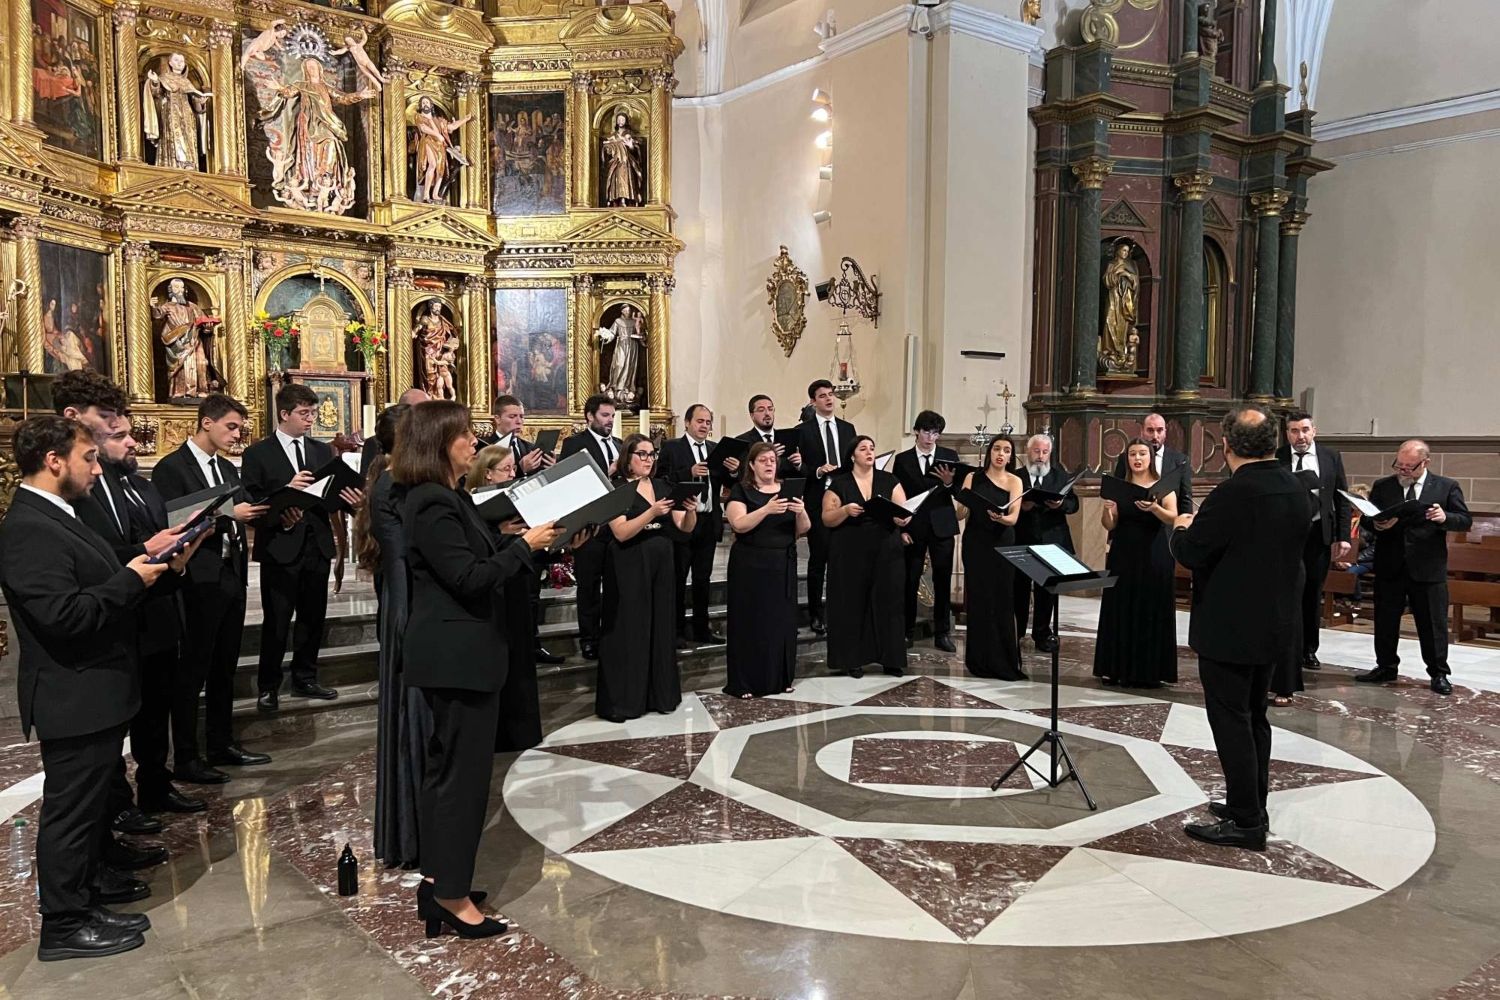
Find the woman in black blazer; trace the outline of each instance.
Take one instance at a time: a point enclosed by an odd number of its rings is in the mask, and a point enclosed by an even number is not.
[[[415,405],[402,425],[390,466],[393,480],[408,490],[402,516],[411,582],[411,605],[402,651],[405,683],[419,690],[433,715],[417,808],[424,880],[418,887],[418,911],[429,937],[438,935],[445,923],[463,937],[486,937],[505,932],[505,924],[482,916],[469,895],[477,848],[484,822],[498,715],[498,695],[507,675],[507,640],[502,595],[506,581],[515,574],[532,572],[531,552],[549,545],[560,532],[552,523],[531,528],[522,536],[526,544],[501,547],[494,532],[481,520],[471,500],[456,488],[474,456],[476,442],[467,408],[452,401],[434,401]]]

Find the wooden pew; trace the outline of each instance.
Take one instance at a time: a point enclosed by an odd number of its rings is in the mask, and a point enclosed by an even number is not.
[[[1483,536],[1478,544],[1455,537],[1448,545],[1448,560],[1449,576],[1448,587],[1453,638],[1460,642],[1475,638],[1486,638],[1492,632],[1500,630],[1500,544],[1488,540],[1497,536]],[[1489,608],[1488,621],[1470,623],[1465,621],[1465,607]]]

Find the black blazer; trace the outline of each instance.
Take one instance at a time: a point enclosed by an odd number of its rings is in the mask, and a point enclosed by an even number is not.
[[[821,431],[821,421],[816,416],[800,425],[800,438],[799,451],[803,461],[803,468],[806,479],[805,499],[811,512],[820,511],[821,499],[825,489],[823,480],[815,474],[818,467],[832,463],[843,469],[848,466],[848,453],[858,432],[853,424],[840,418],[835,418],[839,449],[846,454],[831,456],[826,456],[826,448]]]
[[[1038,503],[1030,510],[1022,509],[1016,523],[1016,544],[1056,544],[1070,552],[1074,551],[1067,515],[1078,512],[1080,501],[1075,489],[1069,492],[1058,509],[1049,508],[1044,504]],[[1021,481],[1024,489],[1035,487],[1056,492],[1069,480],[1071,474],[1053,464],[1039,484],[1031,482],[1030,471],[1024,467],[1013,469],[1014,473]]]
[[[439,484],[423,483],[407,491],[401,519],[407,543],[406,556],[411,582],[411,605],[402,647],[404,682],[416,686],[491,692],[500,690],[506,680],[508,657],[507,641],[532,642],[533,636],[507,637],[502,592],[510,576],[535,572],[529,545],[500,545],[497,533],[482,521],[468,496]]]
[[[266,517],[256,523],[253,557],[255,561],[290,565],[296,563],[309,539],[322,558],[332,560],[336,552],[335,542],[327,510],[307,510],[300,521],[289,530],[283,529],[279,517]],[[247,448],[242,457],[242,476],[245,489],[250,499],[263,499],[292,480],[296,471],[274,432]],[[334,458],[333,448],[308,436],[303,438],[305,462],[310,470],[316,470]]]
[[[362,475],[367,475],[375,459],[381,452],[378,438],[373,435],[365,439],[361,449],[361,463],[360,470]]]
[[[1178,563],[1193,571],[1193,599],[1189,644],[1200,656],[1232,664],[1269,665],[1284,654],[1290,637],[1299,634],[1303,575],[1302,553],[1312,510],[1311,495],[1286,468],[1273,459],[1243,464],[1233,475],[1218,484],[1206,498],[1190,527],[1172,531],[1168,541]]]
[[[1349,489],[1340,452],[1315,442],[1313,446],[1319,472],[1319,490],[1314,502],[1318,505],[1319,519],[1318,524],[1324,545],[1349,541],[1352,518],[1351,506],[1341,492]],[[1276,458],[1291,470],[1296,464],[1290,444],[1283,444],[1277,451]]]
[[[657,470],[657,474],[675,484],[693,481],[697,478],[692,473],[692,466],[697,463],[686,438],[682,436],[663,442]],[[709,515],[718,516],[723,513],[722,491],[732,486],[735,479],[721,472],[711,471],[709,476],[710,486],[708,490],[710,506]],[[715,441],[708,439],[704,443],[705,452],[711,454]]]
[[[606,476],[613,476],[613,463],[608,462],[596,438],[591,431],[585,430],[564,440],[559,455],[560,459],[569,457],[579,451],[586,451]],[[610,437],[617,456],[623,452],[623,441],[617,437]]]
[[[952,538],[958,534],[958,523],[950,492],[944,490],[939,496],[929,499],[903,530],[915,539],[941,539]],[[905,496],[910,499],[941,485],[941,480],[934,475],[922,473],[915,446],[896,455],[893,460],[892,469],[904,491]],[[934,463],[957,465],[960,457],[954,450],[938,446],[934,453]]]
[[[1168,446],[1163,445],[1161,475],[1165,476],[1172,469],[1181,469],[1181,477],[1177,494],[1177,509],[1179,513],[1193,513],[1194,505],[1192,496],[1191,467],[1187,455]],[[1128,479],[1128,471],[1126,463],[1126,456],[1123,451],[1117,458],[1113,473],[1114,477],[1121,479]]]
[[[205,539],[189,563],[188,576],[194,583],[217,584],[222,569],[226,566],[239,577],[242,583],[247,581],[248,563],[245,533],[230,515],[222,514],[217,518],[214,537]],[[170,501],[208,489],[210,485],[189,446],[185,443],[176,450],[161,459],[153,469],[151,480],[165,500]],[[214,457],[221,480],[227,485],[241,485],[239,470],[221,454]],[[226,502],[221,511],[243,498],[237,496]]]
[[[19,703],[24,734],[29,738],[33,726],[41,739],[56,739],[98,732],[131,720],[140,707],[135,610],[148,593],[140,577],[123,566],[112,547],[84,524],[28,490],[18,489],[0,528],[0,581],[19,640]]]
[[[165,504],[155,487],[138,475],[130,475],[131,484],[148,508],[144,512],[126,498],[120,484],[123,468],[101,461],[102,473],[89,494],[72,505],[83,523],[110,545],[122,565],[146,552],[144,542],[167,526]],[[145,654],[168,652],[176,648],[185,629],[178,596],[183,579],[174,572],[168,572],[159,577],[140,606],[138,613],[138,653]],[[106,490],[125,521],[123,535],[119,523],[106,507]]]
[[[1375,530],[1374,568],[1377,579],[1405,578],[1418,583],[1437,583],[1447,581],[1447,532],[1465,532],[1472,526],[1472,519],[1459,486],[1454,480],[1429,472],[1418,497],[1425,504],[1436,504],[1447,512],[1447,520],[1440,525],[1427,520],[1421,514],[1403,519],[1387,531]],[[1376,481],[1371,487],[1370,502],[1382,510],[1403,500],[1404,492],[1396,476],[1392,475]]]
[[[778,461],[778,479],[799,478],[804,478],[803,470],[790,460],[791,450],[788,450]],[[758,428],[752,428],[736,436],[740,440],[753,444],[765,440]],[[736,483],[742,480],[736,479]]]

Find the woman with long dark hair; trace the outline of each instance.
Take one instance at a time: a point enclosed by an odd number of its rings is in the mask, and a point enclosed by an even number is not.
[[[966,669],[976,676],[1007,680],[1028,679],[1021,667],[1013,602],[1014,568],[995,551],[997,547],[1015,544],[1015,525],[1020,513],[1021,480],[1009,470],[1014,454],[1014,444],[1008,437],[996,436],[987,444],[983,467],[965,476],[961,487],[971,491],[977,488],[994,499],[1008,498],[1009,508],[1003,514],[987,509],[970,510],[960,502],[957,506],[958,519],[966,522],[961,545],[964,573],[966,636],[964,656]]]

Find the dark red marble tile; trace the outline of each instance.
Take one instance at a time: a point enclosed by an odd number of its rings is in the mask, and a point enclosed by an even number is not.
[[[899,784],[948,787],[987,787],[1020,757],[1015,745],[1008,741],[976,740],[897,739],[877,737],[857,737],[852,745],[850,782],[865,784]],[[1022,769],[1010,776],[1002,787],[1029,790],[1033,787]]]
[[[1103,706],[1063,708],[1059,710],[1059,721],[1153,741],[1159,741],[1164,730],[1171,707],[1170,703],[1153,702]],[[1049,717],[1051,712],[1042,708],[1027,711],[1034,715]]]
[[[964,709],[993,710],[1004,706],[996,702],[989,701],[926,676],[919,676],[857,703],[861,706],[878,707]]]
[[[687,844],[740,842],[812,836],[810,831],[765,812],[697,785],[685,784],[657,798],[630,815],[594,835],[572,849],[576,852],[602,851]]]
[[[1493,1000],[1500,995],[1500,955],[1476,969],[1463,980],[1434,998],[1434,1000]]]
[[[697,695],[712,719],[721,730],[756,724],[830,709],[829,705],[774,698],[741,699],[713,692],[702,692]]]
[[[554,754],[687,780],[717,734],[709,732],[680,735],[547,746],[541,749]]]
[[[1319,785],[1367,779],[1380,776],[1369,773],[1273,759],[1269,768],[1269,790],[1273,792]],[[1221,798],[1225,789],[1224,779],[1218,754],[1214,751],[1166,745],[1167,751],[1210,798]]]

